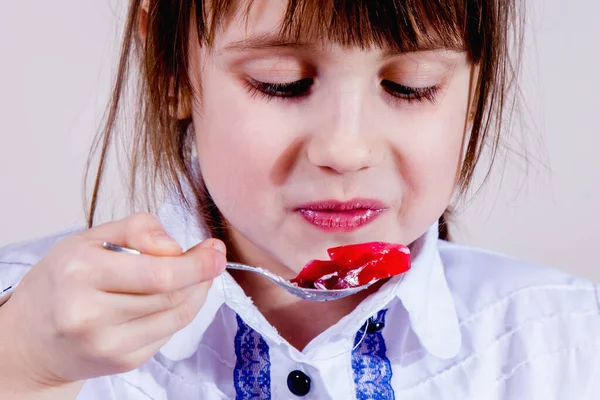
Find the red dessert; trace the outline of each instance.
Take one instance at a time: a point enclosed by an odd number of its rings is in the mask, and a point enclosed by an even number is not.
[[[345,289],[370,283],[408,271],[410,267],[410,252],[407,246],[382,242],[371,242],[337,247],[328,249],[329,261],[317,260],[310,261],[291,282],[303,288],[322,289]]]

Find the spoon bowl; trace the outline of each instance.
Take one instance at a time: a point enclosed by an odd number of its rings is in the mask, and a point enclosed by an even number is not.
[[[333,290],[304,288],[292,283],[288,280],[261,268],[237,263],[227,263],[227,269],[242,270],[259,274],[269,279],[292,294],[303,299],[313,301],[327,301],[339,299],[356,293],[367,288],[373,284],[371,283],[350,288]]]

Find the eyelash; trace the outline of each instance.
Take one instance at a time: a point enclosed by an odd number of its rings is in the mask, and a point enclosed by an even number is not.
[[[385,91],[392,96],[410,103],[414,101],[421,102],[428,101],[432,103],[436,102],[437,97],[440,87],[438,84],[430,87],[418,88],[410,87],[387,80],[383,80],[381,83]]]
[[[276,99],[300,100],[308,95],[314,82],[314,78],[306,78],[296,81],[288,83],[271,83],[258,81],[251,78],[245,82],[245,86],[249,93],[254,96],[259,96],[267,100]],[[410,87],[387,80],[383,80],[381,84],[387,93],[397,99],[406,101],[410,103],[415,101],[420,102],[428,101],[432,103],[435,103],[440,87],[437,85],[429,87],[419,88]]]
[[[301,99],[310,93],[310,89],[314,82],[314,78],[305,78],[300,80],[288,83],[270,83],[258,81],[250,78],[245,84],[246,88],[251,95],[256,96],[260,96],[268,100],[276,98],[284,99],[297,100]]]

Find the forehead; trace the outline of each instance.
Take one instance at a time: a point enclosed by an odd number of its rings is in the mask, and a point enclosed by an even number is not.
[[[417,0],[410,2],[402,0],[246,0],[214,0],[210,18],[213,32],[209,46],[220,47],[237,43],[241,45],[245,43],[274,42],[291,45],[295,43],[332,43],[345,47],[357,47],[363,49],[377,47],[387,50],[405,52],[445,48],[455,50],[464,50],[464,45],[458,23],[461,17],[458,12],[435,14],[435,7],[441,4],[436,0]],[[453,2],[449,0],[444,7]]]

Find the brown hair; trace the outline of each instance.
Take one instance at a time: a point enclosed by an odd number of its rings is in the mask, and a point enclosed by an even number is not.
[[[143,0],[130,0],[118,70],[104,127],[92,146],[87,173],[97,155],[97,165],[88,211],[88,226],[93,226],[110,148],[119,137],[129,140],[125,153],[129,158],[129,199],[134,207],[142,192],[145,205],[153,204],[158,189],[176,190],[186,205],[197,204],[199,209],[195,210],[204,221],[212,234],[228,243],[224,220],[201,180],[196,178],[192,170],[193,136],[190,120],[179,120],[172,114],[181,102],[190,102],[193,95],[188,68],[189,28],[195,19],[201,46],[211,46],[215,35],[229,17],[238,11],[247,15],[253,0],[211,0],[207,2],[191,0],[149,0],[146,41],[142,44],[138,32]],[[459,48],[465,51],[473,65],[478,66],[473,88],[475,98],[472,109],[472,128],[458,182],[458,192],[463,195],[473,177],[474,171],[485,145],[490,145],[492,161],[498,147],[503,120],[502,113],[514,109],[518,97],[510,95],[519,64],[518,46],[522,40],[522,16],[516,0],[289,0],[280,29],[282,39],[291,40],[325,38],[344,46],[366,47],[373,45],[405,52],[429,48]],[[123,118],[123,96],[135,95],[134,126],[124,132],[118,130],[118,121]],[[440,220],[441,238],[449,238],[446,218]],[[184,187],[190,187],[193,203],[185,197]]]

